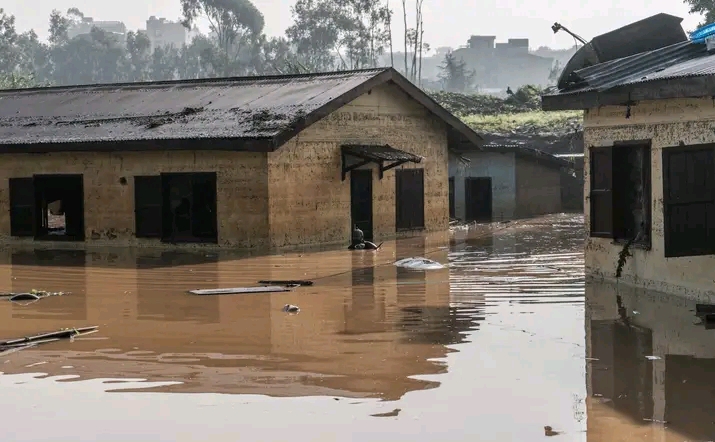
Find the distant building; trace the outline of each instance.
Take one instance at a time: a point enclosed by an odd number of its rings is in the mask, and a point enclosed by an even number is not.
[[[190,31],[181,23],[169,21],[164,18],[158,18],[151,16],[146,22],[146,34],[151,42],[151,47],[152,51],[159,47],[171,46],[179,48],[188,43]]]
[[[488,89],[505,89],[509,86],[513,89],[529,84],[533,84],[545,86],[549,83],[549,75],[554,62],[553,58],[548,58],[535,55],[529,52],[529,40],[525,38],[511,38],[505,43],[496,43],[496,36],[481,36],[475,35],[470,37],[467,47],[456,49],[452,54],[458,59],[463,60],[468,68],[474,70],[476,74],[475,83],[479,88]]]
[[[67,34],[70,39],[80,36],[89,34],[93,28],[97,28],[116,37],[118,41],[124,43],[126,40],[127,29],[124,23],[120,21],[96,21],[91,17],[84,17],[81,22],[72,25],[68,30]]]
[[[470,161],[465,163],[455,155],[450,155],[449,170],[450,217],[465,221],[490,222],[529,217],[572,210],[582,211],[582,207],[573,205],[572,198],[574,191],[580,196],[583,182],[573,175],[568,161],[523,145],[509,144],[502,142],[492,142],[478,148],[467,144],[457,147],[454,151]]]

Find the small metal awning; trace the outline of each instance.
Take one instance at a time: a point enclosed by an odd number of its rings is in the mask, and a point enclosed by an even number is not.
[[[345,180],[348,172],[371,163],[375,163],[379,165],[379,178],[382,179],[385,171],[396,167],[408,162],[419,163],[422,161],[422,157],[392,147],[388,145],[341,145],[342,163],[342,180]],[[356,158],[360,161],[348,165],[348,156]]]

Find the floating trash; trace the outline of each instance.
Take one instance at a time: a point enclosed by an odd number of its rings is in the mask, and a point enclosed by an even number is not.
[[[399,260],[394,263],[395,266],[416,270],[434,270],[447,268],[443,264],[426,258],[420,257],[412,257]]]

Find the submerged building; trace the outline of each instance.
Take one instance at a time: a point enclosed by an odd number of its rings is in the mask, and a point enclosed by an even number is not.
[[[359,225],[367,239],[379,240],[420,231],[436,231],[448,229],[448,150],[452,142],[479,145],[483,139],[392,68],[335,73],[43,88],[0,92],[0,184],[0,236],[7,242],[53,243],[68,241],[85,244],[152,245],[187,243],[239,248],[349,243],[353,224]]]
[[[586,245],[586,272],[592,276],[610,279],[618,278],[633,284],[684,294],[712,293],[715,262],[715,144],[713,97],[715,93],[715,53],[711,42],[690,40],[680,25],[682,19],[665,14],[659,14],[596,38],[574,55],[559,80],[558,89],[543,97],[543,109],[548,110],[584,109],[585,217],[589,235]]]

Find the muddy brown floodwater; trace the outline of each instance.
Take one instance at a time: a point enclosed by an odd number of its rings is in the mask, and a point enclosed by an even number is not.
[[[592,441],[644,440],[698,440],[712,434],[715,397],[707,374],[715,371],[715,338],[706,321],[695,326],[694,303],[616,287],[588,285],[584,303],[583,216],[558,215],[385,243],[379,251],[306,251],[270,256],[242,256],[223,253],[184,254],[167,252],[7,250],[0,252],[0,290],[16,292],[33,289],[72,292],[31,303],[15,303],[0,299],[0,340],[68,327],[99,326],[99,333],[0,356],[0,412],[3,417],[0,440],[15,441],[383,441],[550,441],[549,425],[561,440]],[[188,295],[186,290],[249,285],[268,279],[311,279],[315,285],[284,293],[207,296]],[[449,266],[444,270],[417,271],[394,267],[396,259],[421,255]],[[285,303],[301,306],[300,314],[283,313]]]

